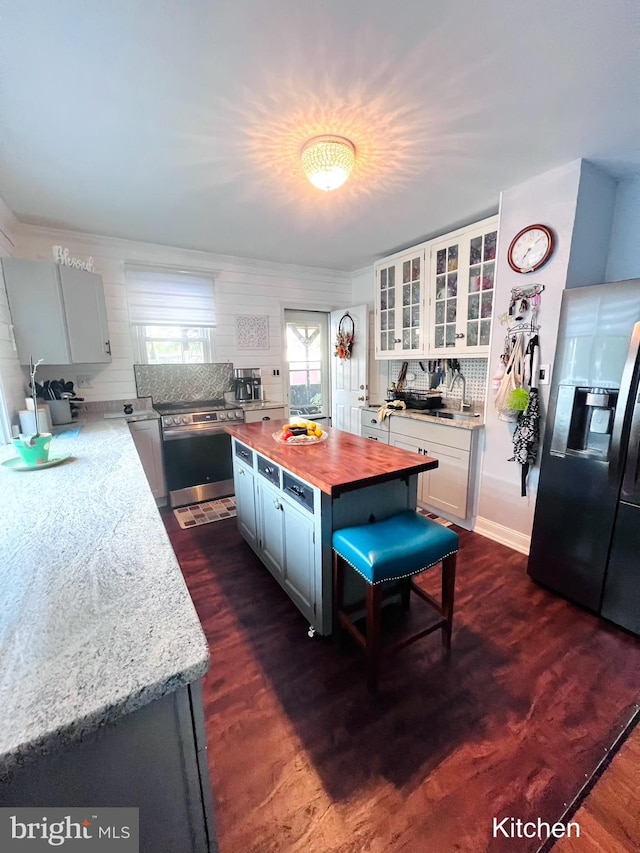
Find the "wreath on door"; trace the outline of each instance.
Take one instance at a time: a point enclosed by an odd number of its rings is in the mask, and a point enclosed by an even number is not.
[[[339,321],[334,355],[343,360],[351,357],[352,348],[354,341],[354,321],[350,314],[346,312]]]

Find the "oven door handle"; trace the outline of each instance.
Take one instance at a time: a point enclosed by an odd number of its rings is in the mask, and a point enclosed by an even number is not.
[[[182,440],[192,438],[199,436],[203,436],[222,435],[226,434],[224,428],[218,427],[207,427],[200,429],[179,430],[163,429],[162,432],[162,437],[164,441]]]

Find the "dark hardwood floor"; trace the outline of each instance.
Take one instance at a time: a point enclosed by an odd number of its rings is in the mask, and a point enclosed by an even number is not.
[[[372,697],[367,692],[361,655],[349,640],[341,648],[324,638],[307,639],[306,622],[237,533],[235,518],[181,531],[168,509],[162,515],[210,644],[212,666],[203,683],[210,765],[221,853],[257,853],[299,851],[307,853],[410,853],[460,851],[536,851],[539,840],[492,838],[493,818],[557,820],[631,716],[640,687],[640,644],[636,640],[531,583],[525,572],[526,557],[478,535],[461,530],[452,657],[444,661],[438,634],[406,648],[382,670],[379,695]],[[418,621],[426,611],[415,601],[409,619]],[[420,582],[433,590],[437,577],[424,574]]]

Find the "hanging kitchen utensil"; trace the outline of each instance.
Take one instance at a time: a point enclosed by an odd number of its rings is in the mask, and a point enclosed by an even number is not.
[[[538,336],[534,334],[529,343],[525,354],[530,360],[531,385],[527,408],[518,414],[513,438],[514,450],[514,456],[508,461],[517,461],[521,466],[521,496],[525,497],[528,473],[531,465],[535,463],[539,447],[540,431],[540,413],[537,383],[539,370],[539,349]]]

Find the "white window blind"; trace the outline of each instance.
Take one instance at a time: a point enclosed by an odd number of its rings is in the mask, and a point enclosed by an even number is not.
[[[215,327],[214,283],[212,278],[202,275],[146,268],[129,267],[125,268],[129,318],[131,325],[169,325],[203,327]]]

